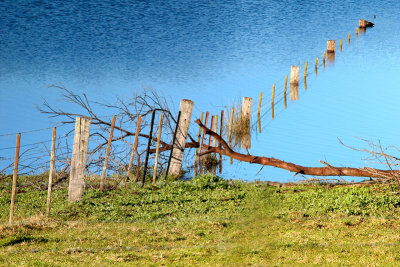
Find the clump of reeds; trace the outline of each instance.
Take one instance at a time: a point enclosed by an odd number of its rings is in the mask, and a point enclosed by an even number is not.
[[[219,165],[220,161],[214,153],[210,153],[210,154],[205,155],[201,157],[200,158],[200,163],[205,170],[210,171],[214,168]]]
[[[232,148],[240,146],[242,146],[242,143],[246,143],[249,138],[250,140],[250,133],[251,129],[250,120],[250,116],[244,116],[241,111],[241,106],[236,106],[234,111],[232,123],[231,128],[231,134],[230,138],[231,142],[231,146]],[[226,129],[229,129],[229,125],[231,120],[229,118],[228,122],[228,126],[227,124]],[[228,136],[228,140],[229,142],[229,138]]]

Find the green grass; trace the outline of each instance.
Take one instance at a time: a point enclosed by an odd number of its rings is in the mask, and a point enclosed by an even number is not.
[[[87,189],[81,202],[70,204],[66,203],[67,189],[54,190],[51,218],[47,219],[41,216],[45,209],[46,192],[26,187],[24,192],[17,195],[16,225],[8,226],[10,189],[0,185],[0,265],[31,266],[100,266],[109,265],[132,266],[149,266],[156,265],[179,266],[231,266],[320,265],[400,265],[400,187],[396,185],[380,185],[368,187],[336,187],[320,185],[303,185],[277,188],[260,183],[230,182],[211,176],[200,176],[188,182],[182,181],[158,184],[156,188],[148,185],[143,188],[137,185],[129,185],[127,189],[118,189],[101,193],[94,189]]]

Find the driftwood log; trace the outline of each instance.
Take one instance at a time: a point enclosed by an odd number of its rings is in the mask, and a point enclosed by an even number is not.
[[[309,167],[303,166],[277,159],[270,157],[256,156],[248,154],[243,154],[233,151],[222,137],[203,125],[198,118],[195,122],[204,130],[206,134],[210,135],[218,140],[220,146],[216,147],[208,146],[204,152],[200,153],[200,156],[212,153],[218,153],[235,159],[240,161],[263,165],[276,167],[282,169],[295,173],[295,175],[299,174],[317,176],[345,176],[360,177],[381,178],[388,179],[400,177],[400,170],[385,170],[363,167],[365,168],[339,167],[332,166],[325,162],[319,161],[326,166],[324,167]]]

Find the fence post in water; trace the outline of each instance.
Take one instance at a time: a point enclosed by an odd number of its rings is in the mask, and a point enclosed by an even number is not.
[[[287,83],[288,77],[286,74],[285,78],[284,91],[284,107],[286,110],[287,106]]]
[[[273,84],[272,94],[271,103],[271,109],[272,119],[274,119],[274,105],[275,89],[275,84]]]
[[[327,52],[330,53],[335,53],[335,40],[328,40],[327,43]]]
[[[234,112],[234,108],[232,107],[231,111],[230,120],[228,132],[228,142],[230,149],[231,147],[231,142],[232,128],[233,122]],[[232,164],[232,157],[230,157],[230,164]]]
[[[348,38],[348,42],[350,45],[351,33],[349,33]]]
[[[342,53],[342,49],[343,41],[344,40],[340,39],[340,50]]]
[[[20,140],[21,135],[19,132],[17,135],[16,143],[16,147],[14,165],[13,179],[12,186],[12,192],[11,201],[10,212],[9,223],[12,224],[13,224],[14,211],[16,192],[17,193],[16,187],[17,185],[18,165],[19,160]]]
[[[55,147],[56,131],[56,127],[53,128],[52,136],[52,140],[51,155],[50,164],[49,177],[48,190],[46,208],[46,217],[49,217],[50,211],[51,199],[52,185],[53,177],[53,173],[55,166]]]
[[[214,132],[217,133],[219,132],[217,132],[218,130],[218,115],[219,114],[215,115],[215,119]],[[214,148],[216,146],[216,142],[217,142],[216,138],[214,138],[214,146],[213,144]]]
[[[169,170],[169,175],[172,175],[176,177],[179,176],[181,170],[183,154],[184,154],[184,149],[186,145],[186,140],[190,124],[193,107],[194,104],[192,100],[184,99],[180,103],[180,107],[179,111],[181,112],[181,116],[178,125],[175,142],[173,144],[173,153],[171,159],[171,165]]]
[[[164,114],[162,113],[160,117],[159,127],[158,130],[158,134],[156,150],[155,160],[153,174],[153,185],[157,184],[156,183],[157,171],[158,159],[159,153],[159,149],[161,137],[162,128],[163,118]]]
[[[210,130],[213,131],[214,125],[214,116],[211,117]],[[208,146],[211,146],[212,142],[212,137],[210,134],[209,138],[209,142]]]
[[[259,133],[261,133],[261,118],[260,113],[262,101],[262,92],[260,92],[259,102],[257,114],[258,115],[258,119]]]
[[[240,126],[245,128],[245,132],[241,141],[242,145],[242,148],[248,149],[251,148],[251,140],[250,129],[251,125],[250,121],[252,104],[252,98],[248,97],[244,97],[242,103],[241,118],[240,123],[244,123],[246,125],[242,125]]]
[[[109,139],[107,145],[106,153],[103,168],[102,173],[100,179],[100,191],[103,192],[104,186],[104,181],[106,173],[108,163],[108,159],[110,151],[112,139],[113,137],[113,133],[115,125],[116,116],[114,115],[112,118],[112,120],[110,132]]]
[[[223,134],[224,120],[224,110],[222,110],[221,113],[220,131],[220,135],[222,139],[223,138]],[[222,156],[220,153],[219,157],[220,161],[220,173],[222,173]],[[219,147],[221,147],[221,143],[219,143]]]
[[[87,117],[76,117],[75,130],[72,156],[71,163],[70,178],[68,192],[68,202],[72,202],[81,200],[81,199],[85,184],[84,179],[89,138],[91,119]]]
[[[150,128],[149,136],[148,141],[147,149],[146,151],[146,155],[144,167],[142,181],[142,187],[144,187],[146,174],[147,173],[147,169],[150,149],[152,139],[153,129],[154,122],[155,116],[155,110],[153,110],[152,113]]]
[[[127,182],[131,174],[132,166],[133,164],[134,154],[137,153],[138,139],[140,131],[142,116],[139,116],[137,124],[135,136],[134,143],[132,147],[132,150],[129,162],[128,169],[126,174],[127,178]],[[137,169],[140,169],[139,163],[137,166]],[[125,188],[127,184],[126,182],[125,186]],[[139,155],[138,156],[139,158]]]
[[[358,28],[356,28],[356,36],[358,36]]]
[[[299,73],[300,67],[298,66],[291,66],[290,86],[290,99],[293,100],[298,100],[298,89],[299,77]]]

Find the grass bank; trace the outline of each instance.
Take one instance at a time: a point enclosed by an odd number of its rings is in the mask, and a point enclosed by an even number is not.
[[[0,265],[35,266],[52,265],[56,266],[73,265],[92,266],[117,264],[122,266],[143,265],[194,266],[285,265],[398,265],[400,260],[400,215],[400,187],[396,185],[379,185],[367,187],[336,187],[320,185],[302,185],[291,187],[274,187],[261,183],[231,182],[210,176],[202,176],[188,182],[160,183],[157,187],[129,185],[127,189],[117,189],[101,193],[94,189],[87,189],[82,202],[71,204],[66,203],[67,190],[62,188],[54,191],[51,218],[45,219],[42,215],[45,209],[46,192],[30,187],[23,188],[17,198],[15,215],[17,220],[16,226],[7,225],[10,190],[7,186],[0,187]]]

